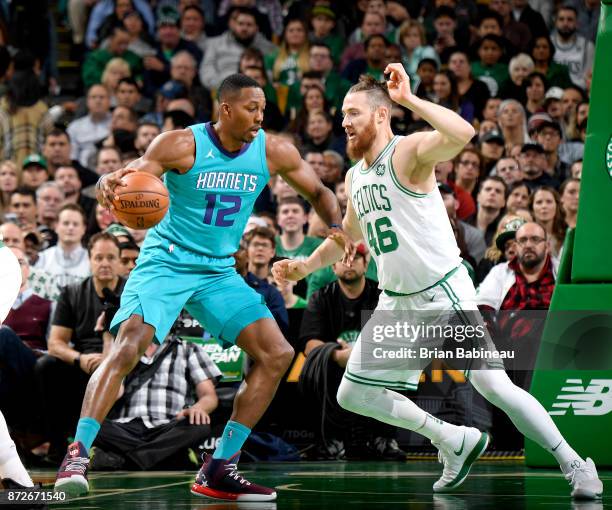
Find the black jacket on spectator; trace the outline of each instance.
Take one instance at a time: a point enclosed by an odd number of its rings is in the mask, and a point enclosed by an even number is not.
[[[274,317],[279,327],[284,334],[286,334],[288,327],[288,316],[283,297],[279,291],[265,280],[261,279],[249,272],[244,279],[250,287],[251,287],[263,297],[267,306]]]
[[[542,36],[549,36],[549,31],[541,13],[535,10],[528,4],[522,11],[518,21],[524,24],[530,28],[533,39]],[[510,15],[514,18],[514,14]]]
[[[465,94],[460,97],[460,102],[469,101],[474,105],[474,114],[477,119],[482,119],[482,113],[485,105],[490,96],[489,90],[487,86],[483,81],[476,79],[475,78],[472,84]]]

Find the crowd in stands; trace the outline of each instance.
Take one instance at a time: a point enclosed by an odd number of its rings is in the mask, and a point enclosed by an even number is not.
[[[344,176],[353,163],[346,154],[341,109],[344,95],[363,73],[382,81],[386,64],[401,61],[410,77],[413,93],[459,113],[476,128],[477,135],[453,160],[436,164],[435,174],[463,259],[478,290],[479,305],[490,311],[548,309],[566,234],[576,224],[594,53],[600,3],[594,0],[421,0],[285,0],[70,0],[52,8],[12,2],[0,14],[0,234],[19,259],[24,281],[18,298],[0,333],[0,406],[23,454],[59,461],[76,423],[87,381],[106,354],[112,339],[106,329],[126,279],[134,266],[146,232],[125,228],[94,200],[96,180],[140,157],[159,133],[217,119],[216,89],[226,76],[239,71],[258,81],[266,95],[264,128],[292,140],[325,185],[334,191],[344,211],[347,203]],[[262,294],[279,325],[308,367],[328,358],[336,386],[361,325],[361,311],[376,307],[378,296],[376,268],[362,243],[352,270],[338,264],[314,273],[304,282],[277,288],[269,271],[276,258],[306,259],[324,239],[328,228],[287,183],[274,177],[258,199],[235,264],[249,285]],[[183,341],[173,332],[166,344],[146,352],[97,439],[97,466],[150,468],[208,437],[218,401],[214,387],[221,373],[201,346]],[[400,458],[393,430],[368,424],[347,412],[328,427],[323,457],[340,458],[364,443],[371,458]],[[63,91],[57,27],[70,31],[70,57],[78,63],[78,86]],[[399,135],[432,129],[408,109],[394,105],[391,128]],[[347,429],[367,429],[371,433],[346,438]],[[302,392],[315,391],[312,380],[301,383]],[[322,403],[313,398],[314,415]]]

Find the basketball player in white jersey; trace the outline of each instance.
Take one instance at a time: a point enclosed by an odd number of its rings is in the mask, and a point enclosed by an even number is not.
[[[477,311],[475,289],[461,260],[444,204],[437,187],[433,169],[436,163],[452,159],[475,136],[473,127],[452,111],[411,94],[409,79],[401,64],[390,64],[385,70],[388,80],[386,85],[366,76],[350,89],[343,102],[343,126],[347,134],[349,156],[359,162],[348,171],[345,182],[349,201],[343,227],[354,241],[365,239],[378,267],[379,284],[382,290],[377,310],[423,310],[430,311],[455,310],[460,317],[463,309]],[[359,337],[352,351],[338,393],[339,404],[345,409],[423,434],[438,448],[444,472],[432,487],[436,493],[456,489],[467,476],[471,466],[488,446],[488,436],[475,428],[454,425],[441,421],[422,410],[408,398],[391,389],[415,389],[422,371],[400,365],[388,359],[364,363],[362,357],[372,339]],[[571,486],[573,497],[595,499],[601,497],[603,487],[592,459],[583,460],[567,443],[546,411],[534,397],[511,382],[504,370],[487,369],[467,372],[471,383],[490,402],[505,411],[521,432],[554,455]],[[345,255],[338,239],[329,238],[304,262],[281,260],[273,266],[273,274],[280,284],[286,279],[298,280],[319,269],[340,260]],[[404,136],[393,136],[390,125],[392,101],[408,108],[430,124],[435,130]]]
[[[0,478],[5,489],[20,489],[33,487],[33,483],[18,455],[15,444],[10,437],[5,419],[0,411]],[[22,275],[20,265],[16,256],[4,243],[0,237],[0,326],[6,318],[19,293],[22,281]]]

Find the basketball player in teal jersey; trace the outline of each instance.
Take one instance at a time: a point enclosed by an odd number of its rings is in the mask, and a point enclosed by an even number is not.
[[[261,296],[248,286],[235,271],[233,258],[256,199],[273,174],[279,175],[308,200],[350,255],[354,248],[341,229],[341,211],[334,194],[323,185],[293,145],[281,138],[265,134],[261,127],[265,102],[263,90],[255,81],[243,75],[236,74],[224,79],[218,90],[220,109],[218,122],[194,125],[184,130],[166,132],[157,137],[143,156],[123,169],[101,178],[98,189],[98,201],[109,208],[122,176],[134,171],[145,171],[161,177],[163,173],[170,198],[170,208],[162,221],[148,232],[136,266],[132,272],[121,297],[121,306],[111,323],[111,331],[117,335],[111,352],[89,381],[76,434],[57,476],[55,487],[74,495],[88,492],[88,452],[103,420],[116,400],[123,379],[133,368],[153,340],[162,343],[182,308],[186,308],[225,347],[237,344],[255,361],[235,399],[233,414],[213,455],[207,457],[190,491],[194,494],[223,500],[268,501],[277,498],[274,490],[251,483],[237,473],[237,466],[241,446],[272,400],[280,380],[293,358],[293,349],[284,338]]]
[[[435,178],[434,167],[437,162],[453,159],[474,135],[474,128],[453,111],[412,95],[408,75],[401,64],[389,64],[385,70],[389,77],[386,85],[366,76],[350,89],[343,102],[343,125],[347,133],[349,154],[358,161],[346,174],[347,207],[343,228],[356,241],[364,238],[376,263],[381,293],[376,310],[393,311],[427,311],[427,319],[446,316],[447,311],[454,309],[460,322],[477,321],[482,324],[476,302],[476,291],[461,260],[458,247]],[[423,370],[406,359],[373,355],[376,346],[385,346],[370,335],[360,335],[353,347],[337,395],[339,404],[347,410],[423,434],[438,449],[443,468],[442,475],[433,485],[434,492],[448,492],[460,487],[474,463],[487,447],[488,435],[473,427],[457,426],[431,416],[405,396],[392,390],[415,390]],[[571,487],[574,498],[599,499],[604,488],[591,458],[583,459],[565,440],[547,412],[533,396],[513,384],[499,363],[493,360],[465,371],[472,385],[490,402],[504,411],[522,433],[554,455]],[[340,259],[343,254],[329,238],[316,249],[306,261],[281,260],[271,270],[280,284],[286,279],[297,280]],[[393,101],[411,110],[433,127],[432,131],[394,137],[390,122]],[[427,343],[427,335],[407,340],[405,345],[416,350]]]

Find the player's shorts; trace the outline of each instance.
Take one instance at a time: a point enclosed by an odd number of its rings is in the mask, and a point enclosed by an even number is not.
[[[371,335],[364,334],[368,327],[372,328],[371,321],[380,320],[380,316],[375,315],[377,311],[397,311],[397,317],[412,316],[417,318],[426,317],[433,322],[442,321],[446,324],[457,321],[463,324],[480,325],[486,336],[479,341],[482,348],[492,352],[495,348],[478,311],[474,286],[465,267],[461,265],[431,287],[416,294],[404,295],[390,294],[383,290],[376,309],[370,321],[363,329],[354,345],[345,370],[344,377],[353,382],[362,384],[380,386],[392,389],[407,390],[416,390],[425,362],[421,360],[378,358],[372,354],[376,348],[386,344],[377,342]],[[461,368],[467,378],[470,371],[484,368],[482,363],[486,363],[487,368],[504,369],[503,362],[499,359],[481,361],[466,360]],[[424,339],[418,338],[411,342],[401,340],[402,345],[418,350],[421,345],[427,345]],[[409,311],[419,311],[414,314],[405,313]]]
[[[17,298],[22,281],[21,269],[18,260],[9,247],[4,246],[0,248],[0,282],[2,282],[0,286],[0,324],[5,320],[10,311],[13,304]]]
[[[130,274],[121,297],[121,305],[112,322],[110,330],[115,335],[121,323],[134,314],[142,316],[144,322],[155,328],[155,338],[161,345],[183,307],[225,348],[235,344],[237,337],[246,326],[262,318],[273,318],[262,296],[252,289],[235,270],[233,257],[216,258],[198,254],[172,243],[151,231],[147,236],[136,265]]]

